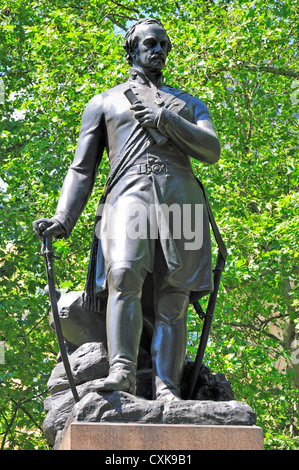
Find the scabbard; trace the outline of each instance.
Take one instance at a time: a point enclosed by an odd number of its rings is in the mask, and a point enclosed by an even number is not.
[[[221,277],[222,272],[224,268],[225,261],[223,257],[221,252],[219,250],[217,259],[216,266],[214,270],[214,290],[210,295],[208,304],[206,312],[204,316],[204,323],[202,329],[199,345],[195,361],[192,371],[187,392],[186,399],[192,399],[195,389],[196,383],[198,379],[204,356],[212,324],[217,298]]]
[[[214,291],[210,294],[206,312],[203,316],[204,320],[200,341],[194,365],[189,382],[186,399],[192,399],[193,395],[194,395],[196,383],[199,377],[200,369],[202,365],[205,352],[212,324],[221,278],[222,273],[224,269],[227,256],[227,251],[214,218],[212,212],[203,184],[198,180],[198,182],[203,192],[203,195],[205,200],[210,224],[216,241],[218,246],[218,252],[216,264],[214,271],[214,277],[213,281],[214,285]],[[193,304],[196,310],[201,309],[199,304],[197,301],[197,305]]]

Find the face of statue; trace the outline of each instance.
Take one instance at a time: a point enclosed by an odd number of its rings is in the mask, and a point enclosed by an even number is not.
[[[168,39],[165,30],[155,23],[136,27],[136,35],[138,39],[138,45],[132,56],[133,65],[142,68],[145,72],[148,71],[154,73],[160,73],[164,67],[168,53]]]

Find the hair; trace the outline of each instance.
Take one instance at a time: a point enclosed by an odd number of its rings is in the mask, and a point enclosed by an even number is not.
[[[126,52],[126,58],[130,66],[132,66],[132,54],[136,49],[138,45],[138,38],[135,34],[136,29],[139,25],[156,24],[163,28],[167,32],[161,22],[157,19],[149,18],[144,18],[139,20],[128,29],[125,36],[125,41],[123,46]],[[170,39],[167,34],[168,44],[168,48],[167,52],[170,53],[172,46]]]

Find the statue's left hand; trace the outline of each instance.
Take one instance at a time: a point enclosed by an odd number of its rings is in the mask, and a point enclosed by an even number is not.
[[[145,127],[156,128],[156,121],[158,116],[159,110],[158,108],[145,107],[142,103],[137,103],[133,105],[132,105],[130,109],[134,111],[134,117],[138,120],[142,127]]]

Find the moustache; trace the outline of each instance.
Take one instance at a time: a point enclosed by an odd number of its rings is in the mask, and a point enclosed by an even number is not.
[[[148,58],[153,59],[159,59],[165,61],[166,58],[164,54],[153,54]]]

